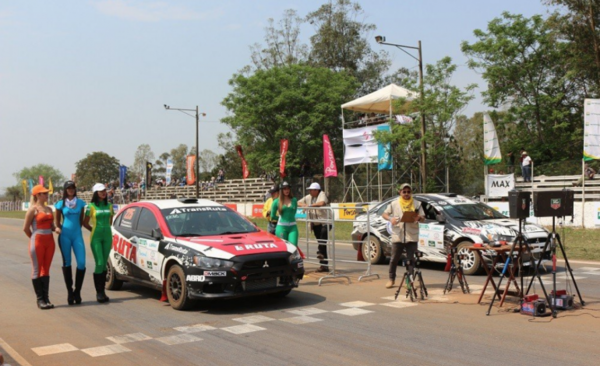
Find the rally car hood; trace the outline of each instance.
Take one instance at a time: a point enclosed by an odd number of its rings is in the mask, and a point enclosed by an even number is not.
[[[220,251],[228,253],[231,256],[240,256],[264,253],[287,252],[292,253],[297,249],[291,244],[289,244],[285,241],[270,234],[262,232],[238,234],[190,237],[178,237],[177,242],[184,244],[194,249],[201,250],[204,254],[209,255],[209,251],[217,252]]]
[[[463,232],[467,232],[471,231],[470,234],[477,234],[477,231],[481,231],[480,233],[484,235],[491,234],[496,234],[508,236],[516,236],[518,232],[518,220],[506,218],[501,219],[485,220],[480,220],[464,221],[464,225]],[[543,236],[547,236],[547,231],[542,227],[538,225],[529,223],[523,223],[522,232],[527,236],[543,234]]]

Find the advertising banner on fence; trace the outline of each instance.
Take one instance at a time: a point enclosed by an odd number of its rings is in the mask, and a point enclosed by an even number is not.
[[[260,218],[264,216],[262,216],[263,205],[259,204],[253,204],[252,207],[252,217]]]
[[[583,156],[584,160],[588,161],[596,159],[600,159],[600,99],[584,99],[584,147]]]
[[[344,220],[354,220],[356,216],[356,204],[354,203],[341,203],[338,205],[339,209],[339,219]]]
[[[444,249],[443,233],[444,233],[444,224],[429,224],[419,224],[419,241],[418,243],[420,247],[429,247],[439,249]]]
[[[353,129],[343,129],[343,141],[345,146],[344,159],[344,166],[365,163],[371,163],[376,162],[378,151],[378,145],[373,136],[373,131],[377,129],[377,126],[369,126]]]
[[[593,210],[594,214],[594,226],[600,226],[600,202],[594,202],[594,206]]]
[[[508,190],[514,189],[515,183],[514,174],[499,175],[489,174],[487,177],[486,195],[492,197],[508,197]]]

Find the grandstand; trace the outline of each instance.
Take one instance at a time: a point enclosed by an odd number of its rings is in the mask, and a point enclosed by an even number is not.
[[[573,186],[582,175],[573,175],[551,176],[540,175],[532,178],[532,182],[523,182],[523,177],[517,177],[515,183],[516,189],[532,192],[560,190],[566,188],[574,191],[575,197],[575,201],[581,201],[583,196],[583,187]],[[585,201],[600,201],[600,178],[589,180],[585,180]]]

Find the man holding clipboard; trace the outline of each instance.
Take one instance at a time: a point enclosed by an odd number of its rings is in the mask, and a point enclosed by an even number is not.
[[[403,249],[406,249],[410,270],[412,271],[414,267],[414,256],[417,250],[417,245],[419,234],[419,222],[425,221],[425,215],[422,206],[418,201],[414,201],[412,195],[412,189],[409,183],[405,183],[399,186],[399,192],[400,196],[398,200],[393,200],[386,209],[382,215],[383,218],[391,223],[392,229],[391,241],[392,249],[392,254],[389,269],[389,280],[386,285],[386,289],[394,286],[396,275],[396,269]]]

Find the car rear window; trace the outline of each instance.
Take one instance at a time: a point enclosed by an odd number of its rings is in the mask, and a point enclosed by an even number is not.
[[[234,211],[222,206],[197,206],[192,207],[161,209],[163,215],[171,233],[176,236],[202,236],[221,235],[251,233],[259,231],[252,223]]]

